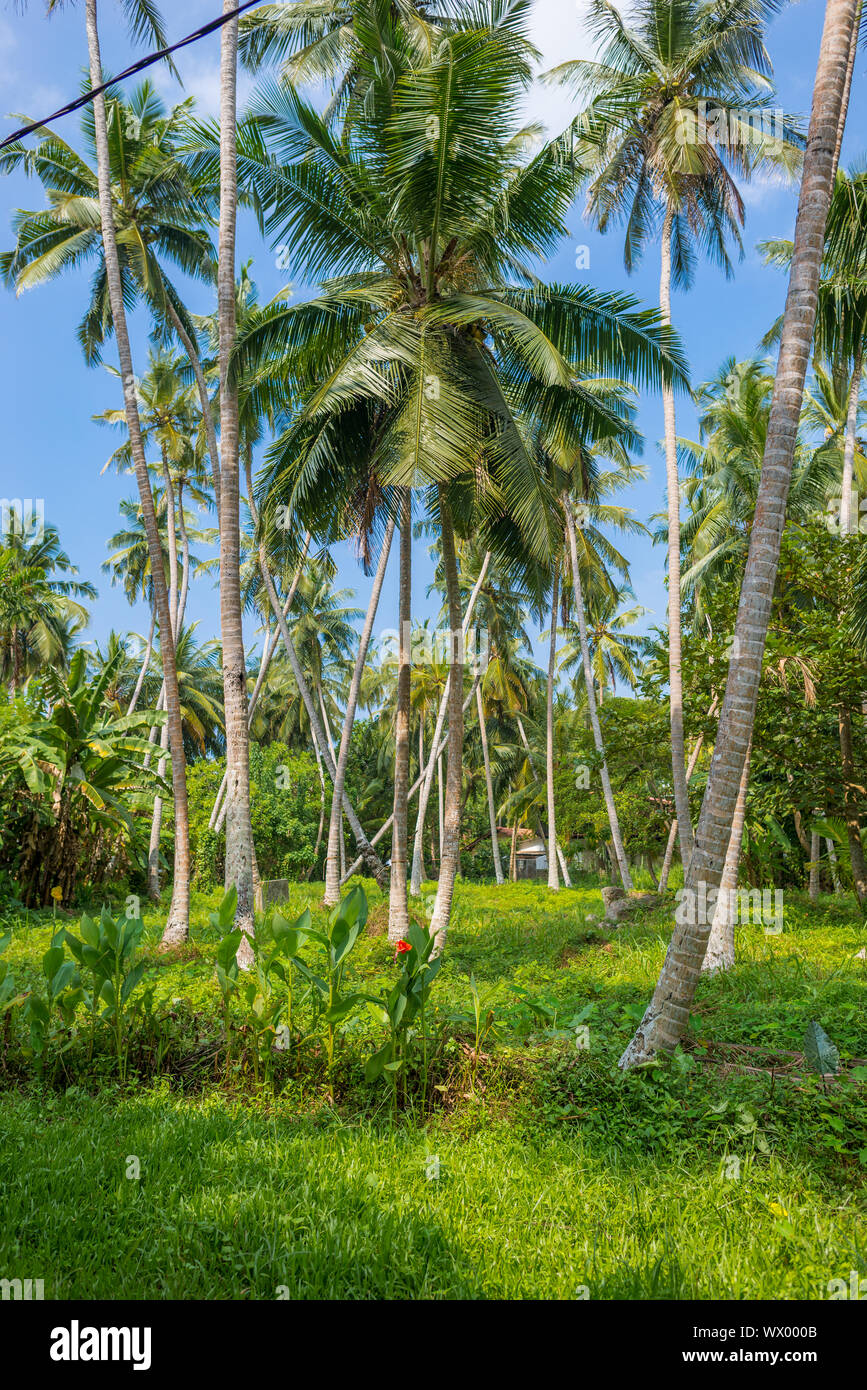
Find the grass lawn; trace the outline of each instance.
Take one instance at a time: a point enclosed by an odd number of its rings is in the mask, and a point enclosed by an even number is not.
[[[177,959],[152,956],[156,1003],[169,1011],[173,1039],[157,1069],[119,1085],[107,1051],[86,1064],[75,1047],[39,1081],[27,1073],[8,1045],[0,1063],[0,1277],[44,1279],[46,1298],[700,1298],[825,1299],[830,1279],[867,1274],[867,1077],[850,1060],[867,1056],[865,932],[847,899],[827,897],[819,909],[787,892],[784,932],[766,937],[759,926],[739,929],[737,969],[701,985],[687,1047],[673,1058],[623,1077],[614,1066],[649,995],[665,950],[669,918],[659,910],[615,930],[599,925],[602,897],[594,884],[554,894],[534,883],[494,888],[463,883],[460,887],[444,967],[432,991],[443,1041],[428,1113],[411,1099],[394,1121],[389,1086],[363,1082],[361,1063],[379,1041],[371,1018],[352,1019],[341,1040],[336,1104],[326,1103],[315,1046],[310,1065],[279,1069],[277,1093],[256,1092],[250,1073],[187,1063],[216,1053],[221,1018],[213,971],[217,936],[206,920],[219,895],[194,900],[192,945]],[[5,958],[24,981],[49,944],[54,925],[49,914],[5,919],[15,938]],[[818,1019],[840,1050],[845,1077],[831,1084],[806,1074],[797,1053],[809,1020]],[[370,933],[352,957],[361,988],[375,992],[396,974],[385,935]],[[322,885],[294,887],[292,909],[316,908]],[[367,882],[374,932],[384,916],[381,894]],[[159,939],[160,913],[147,909],[147,949]],[[471,974],[475,983],[482,1034],[476,1046]]]

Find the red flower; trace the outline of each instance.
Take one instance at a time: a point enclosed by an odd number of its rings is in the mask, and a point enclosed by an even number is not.
[[[412,949],[411,944],[404,940],[399,940],[396,945],[396,951],[400,954],[410,952]]]

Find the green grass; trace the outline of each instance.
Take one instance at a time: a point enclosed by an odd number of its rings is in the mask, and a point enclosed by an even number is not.
[[[467,1039],[471,972],[495,1021],[474,1083],[457,1040],[448,1045],[445,1093],[433,1114],[389,1120],[387,1091],[361,1082],[360,1063],[376,1040],[369,1021],[350,1024],[343,1043],[337,1106],[326,1106],[315,1073],[284,1078],[276,1098],[254,1093],[248,1076],[227,1087],[206,1077],[189,1086],[177,1072],[119,1088],[110,1077],[73,1069],[37,1084],[12,1066],[0,1072],[0,1277],[43,1278],[51,1298],[192,1298],[359,1297],[573,1298],[583,1285],[591,1298],[826,1298],[829,1279],[867,1273],[867,1107],[863,1085],[849,1078],[834,1085],[729,1069],[721,1060],[765,1064],[765,1055],[715,1051],[719,1043],[797,1051],[810,1018],[819,1019],[846,1059],[867,1056],[864,963],[855,957],[866,937],[846,899],[826,900],[819,910],[787,893],[785,931],[775,938],[752,926],[739,931],[737,969],[701,985],[687,1049],[675,1058],[624,1077],[614,1067],[661,965],[669,922],[663,910],[613,932],[585,920],[602,914],[596,886],[553,894],[537,885],[461,886],[444,969],[431,996],[453,1035]],[[215,935],[205,924],[218,895],[194,901],[192,949],[179,961],[154,958],[158,997],[175,1008],[184,1046],[216,1030]],[[51,918],[17,918],[8,958],[18,976],[37,963],[52,934]],[[371,936],[359,948],[357,970],[367,990],[395,974],[384,936]],[[315,905],[322,886],[293,888],[292,910]],[[590,1027],[590,1050],[575,1050],[576,1019]],[[146,914],[148,942],[158,940],[159,913]],[[140,1159],[140,1179],[125,1177],[130,1155]],[[368,884],[375,917],[381,896]]]

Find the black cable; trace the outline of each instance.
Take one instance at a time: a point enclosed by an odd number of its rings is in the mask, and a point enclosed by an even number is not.
[[[243,12],[260,4],[264,0],[247,0],[229,13],[222,15],[176,43],[144,58],[101,85],[89,91],[43,120],[32,123],[0,141],[0,149],[48,125],[61,117],[71,113],[92,101],[97,96],[129,77],[158,62],[180,49],[210,34]]]

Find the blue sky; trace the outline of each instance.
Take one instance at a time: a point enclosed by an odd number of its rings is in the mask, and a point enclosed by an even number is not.
[[[144,607],[133,609],[100,571],[108,536],[119,527],[118,501],[135,493],[134,480],[100,472],[118,437],[91,421],[94,414],[121,404],[118,380],[102,369],[86,368],[74,334],[87,294],[87,272],[15,298],[11,291],[2,291],[0,354],[4,436],[0,496],[44,498],[46,519],[56,525],[73,560],[100,591],[85,639],[103,640],[110,628],[147,632]],[[754,245],[765,238],[792,234],[797,192],[763,181],[746,187],[745,257],[728,283],[718,269],[700,264],[691,292],[674,296],[673,318],[686,344],[695,383],[708,378],[727,355],[747,356],[783,308],[785,277],[763,267]],[[19,125],[12,112],[39,119],[77,94],[86,58],[83,5],[72,5],[48,21],[38,0],[23,13],[7,0],[0,7],[0,84],[4,134]],[[602,238],[583,221],[580,202],[574,210],[569,237],[545,269],[549,279],[584,281],[605,290],[626,290],[652,305],[658,293],[658,249],[650,247],[640,271],[627,278],[622,263],[622,241],[616,229]],[[782,108],[807,120],[824,9],[818,0],[790,5],[771,25],[768,37]],[[582,0],[536,0],[533,34],[547,66],[591,52],[582,26]],[[665,506],[661,400],[652,396],[642,399],[638,421],[645,435],[648,478],[619,499],[644,520]],[[214,35],[181,53],[178,64],[186,87],[182,94],[166,72],[150,70],[167,101],[195,94],[201,111],[217,111],[219,38]],[[643,537],[624,541],[637,600],[651,611],[644,626],[665,621],[664,552]],[[288,279],[248,219],[241,220],[238,261],[252,258],[261,298],[271,297]],[[10,218],[16,207],[42,207],[40,185],[16,175],[0,180],[0,225],[4,250],[11,245]],[[120,71],[133,57],[115,4],[102,0],[103,64],[109,72]],[[220,12],[217,0],[185,0],[162,6],[171,39],[180,38]],[[867,101],[862,71],[856,74],[843,154],[844,164],[864,156]],[[200,620],[199,636],[218,635],[219,597],[208,579],[193,585],[187,617]],[[561,94],[542,88],[534,96],[533,112],[554,130],[565,125],[569,111]],[[339,583],[355,589],[362,608],[370,589],[347,547],[339,547]],[[426,596],[430,567],[421,542],[416,563],[414,612],[423,617],[433,608]],[[396,624],[396,554],[376,627],[381,631]],[[138,314],[132,323],[136,370],[145,368],[148,321]],[[74,114],[57,123],[58,133],[75,144],[79,118]],[[683,401],[679,408],[678,431],[691,436],[695,413]],[[589,247],[589,269],[575,270],[575,247]],[[205,311],[208,297],[195,289],[188,298],[193,311]],[[251,647],[257,641],[252,627],[244,636]],[[242,100],[252,84],[242,77]]]

